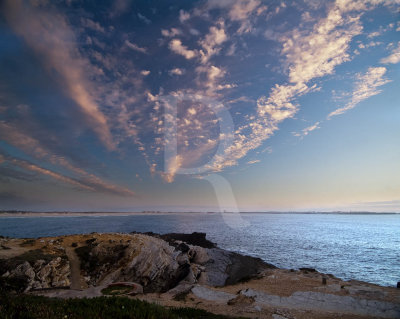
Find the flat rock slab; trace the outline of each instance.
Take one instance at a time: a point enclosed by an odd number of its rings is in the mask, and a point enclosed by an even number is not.
[[[254,298],[256,302],[262,305],[294,309],[324,311],[329,311],[345,313],[382,318],[400,318],[400,305],[387,302],[368,299],[357,298],[349,296],[342,296],[317,292],[307,292],[299,291],[294,293],[288,297],[283,297],[253,290],[251,289],[247,289],[240,292],[243,295]]]
[[[226,303],[230,300],[236,297],[236,295],[220,291],[216,291],[203,286],[194,286],[191,291],[197,297],[205,300],[217,302],[222,303]]]

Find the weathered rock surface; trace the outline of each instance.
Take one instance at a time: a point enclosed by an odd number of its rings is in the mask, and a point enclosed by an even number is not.
[[[239,292],[245,296],[254,298],[256,303],[263,305],[293,309],[301,309],[323,311],[330,311],[375,317],[380,318],[400,318],[400,305],[383,301],[379,301],[370,299],[364,299],[348,296],[344,296],[308,291],[298,291],[287,297],[278,296],[250,289],[246,289],[246,290]]]
[[[0,260],[1,267],[1,277],[6,280],[18,279],[20,285],[17,290],[28,291],[34,289],[54,288],[67,287],[71,284],[69,279],[70,273],[70,269],[68,260],[59,256],[50,257],[47,255],[47,260],[39,259],[35,261],[28,261],[21,258],[15,258],[8,260]]]
[[[257,275],[262,270],[272,266],[265,263],[259,259],[243,256],[217,248],[205,239],[205,234],[196,233],[192,236],[188,234],[149,235],[133,233],[118,242],[101,240],[101,236],[86,240],[85,245],[76,248],[76,253],[80,257],[82,273],[89,285],[98,285],[118,281],[131,281],[140,283],[144,288],[144,292],[164,292],[170,290],[181,282],[192,284],[200,282],[208,285],[217,286],[234,283],[244,278]],[[190,245],[196,241],[209,248]],[[188,240],[186,243],[176,238]]]
[[[75,288],[105,285],[115,282],[136,282],[143,286],[144,292],[166,292],[181,283],[192,284],[200,283],[212,286],[222,286],[235,283],[242,279],[257,275],[261,271],[272,266],[256,258],[244,256],[218,248],[214,244],[207,240],[204,233],[182,234],[149,235],[136,233],[130,234],[95,234],[76,236],[67,236],[54,239],[50,238],[21,240],[17,248],[24,249],[24,253],[8,259],[3,259],[0,266],[0,276],[12,278],[16,277],[23,278],[26,282],[25,290],[71,286]],[[7,240],[3,240],[3,244],[7,244]],[[76,268],[71,271],[71,265]]]

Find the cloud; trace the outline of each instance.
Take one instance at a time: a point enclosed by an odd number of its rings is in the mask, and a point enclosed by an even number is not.
[[[380,60],[381,63],[386,64],[396,64],[400,62],[400,43],[399,41],[397,48],[396,48],[392,51],[391,55],[388,56]]]
[[[175,28],[171,28],[170,30],[163,29],[161,30],[161,34],[166,37],[174,37],[182,34],[182,31],[179,29]]]
[[[151,72],[150,70],[142,70],[140,73],[144,76],[148,76]]]
[[[48,70],[50,74],[56,72],[68,96],[75,102],[79,109],[85,116],[87,124],[96,132],[100,139],[107,148],[111,150],[115,149],[114,143],[106,117],[101,111],[99,106],[91,93],[93,90],[92,84],[86,76],[84,71],[88,66],[88,62],[80,56],[79,51],[76,46],[76,38],[63,15],[52,12],[48,12],[30,7],[18,0],[7,0],[5,6],[5,15],[7,20],[16,33],[23,37],[25,41],[41,58],[44,65]]]
[[[180,155],[178,155],[168,161],[168,167],[166,168],[166,172],[161,173],[162,178],[168,183],[172,183],[174,181],[176,173],[182,165],[182,156]]]
[[[319,123],[320,125],[320,122],[316,122],[316,123],[310,126],[303,129],[301,133],[294,133],[293,135],[298,137],[302,137],[306,136],[311,132],[315,130],[320,128]]]
[[[252,21],[254,20],[252,17],[253,14],[259,15],[268,8],[265,6],[261,6],[261,1],[257,0],[208,0],[207,5],[209,9],[220,8],[224,9],[228,11],[228,16],[231,21],[239,22],[240,26],[237,32],[240,34],[250,32],[252,29]]]
[[[139,13],[137,13],[138,18],[146,24],[148,25],[151,24],[151,20],[149,19],[145,16]]]
[[[145,48],[140,47],[134,43],[131,42],[127,40],[125,42],[126,47],[127,46],[131,49],[138,52],[143,53],[147,53],[147,49]]]
[[[196,57],[197,53],[193,50],[189,50],[187,47],[182,44],[181,40],[177,39],[173,39],[169,44],[169,46],[170,50],[177,54],[184,56],[187,59],[191,59],[195,57]]]
[[[281,55],[285,58],[285,63],[288,69],[289,83],[285,84],[276,84],[271,90],[269,96],[261,96],[257,101],[257,115],[249,117],[249,122],[241,126],[236,130],[233,144],[225,150],[224,154],[216,159],[210,166],[210,170],[217,171],[229,166],[236,165],[238,160],[246,155],[249,151],[259,147],[267,139],[271,137],[278,128],[279,123],[289,118],[293,118],[298,110],[296,99],[303,95],[318,89],[317,84],[307,85],[311,80],[332,74],[337,66],[351,59],[349,52],[351,40],[362,32],[362,26],[360,20],[360,14],[354,14],[354,10],[366,10],[367,8],[363,2],[351,3],[346,0],[341,0],[330,6],[326,17],[318,20],[310,30],[307,25],[283,35],[273,37],[282,43]],[[308,127],[305,133],[318,127]]]
[[[190,27],[189,32],[190,34],[196,36],[200,35],[200,33],[197,29],[191,28]]]
[[[185,72],[185,70],[180,68],[173,68],[175,69],[171,69],[168,73],[171,75],[183,75]]]
[[[5,159],[9,163],[15,166],[17,166],[23,169],[35,172],[52,178],[56,180],[79,188],[82,189],[94,191],[95,190],[91,187],[83,184],[71,178],[41,167],[35,164],[28,162],[29,161],[9,157]]]
[[[179,15],[179,19],[181,23],[183,23],[188,20],[190,19],[190,14],[187,12],[183,10],[180,10]]]
[[[3,121],[0,121],[0,136],[2,136],[2,140],[20,149],[26,153],[33,156],[38,159],[47,161],[53,165],[60,166],[68,170],[77,176],[74,180],[75,182],[85,186],[84,188],[98,191],[107,192],[124,196],[134,196],[135,193],[126,188],[112,184],[103,180],[97,176],[73,164],[66,158],[53,153],[35,138],[23,132],[12,125]],[[56,173],[50,174],[51,171],[47,170],[34,169],[35,165],[31,167],[26,164],[22,165],[23,162],[16,160],[17,161],[8,161],[20,167],[56,178],[57,178]],[[0,164],[8,159],[4,156],[0,158]],[[58,177],[59,180],[67,182],[71,184],[69,181]]]
[[[105,31],[104,29],[99,23],[87,18],[81,18],[81,22],[82,26],[83,26],[92,30],[102,33],[106,32]]]
[[[342,114],[351,109],[361,102],[370,97],[378,94],[382,91],[377,88],[389,82],[389,80],[384,78],[384,75],[387,71],[385,67],[370,67],[366,73],[357,75],[357,79],[354,90],[350,101],[347,105],[332,112],[328,115],[328,119],[334,116]]]
[[[285,56],[289,71],[289,81],[292,83],[308,82],[312,79],[325,76],[333,73],[336,66],[348,61],[351,59],[348,51],[350,43],[353,37],[362,33],[362,26],[358,15],[352,18],[345,15],[336,4],[329,12],[327,17],[315,24],[311,32],[306,31],[294,30],[290,36],[285,36],[280,39],[283,43],[282,54]]]
[[[261,161],[259,160],[251,160],[246,163],[251,165],[252,164],[258,163]]]
[[[220,45],[227,40],[227,36],[225,32],[224,26],[224,22],[222,20],[217,23],[217,26],[210,27],[209,32],[203,39],[199,41],[200,45],[204,48],[201,51],[200,49],[201,61],[204,64],[214,55],[219,53],[220,49]]]
[[[131,1],[129,0],[114,0],[113,3],[112,7],[110,11],[110,17],[113,18],[119,17],[121,15],[128,12],[130,8],[131,4]]]

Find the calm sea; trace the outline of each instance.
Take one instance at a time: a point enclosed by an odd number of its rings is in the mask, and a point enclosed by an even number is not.
[[[129,232],[134,231],[145,232],[150,231],[158,233],[179,232],[206,232],[208,238],[222,248],[258,257],[279,267],[288,268],[311,267],[325,273],[330,273],[344,279],[356,279],[393,287],[400,279],[400,215],[382,215],[298,214],[241,214],[251,225],[243,229],[233,229],[227,226],[219,214],[181,214],[115,216],[61,217],[0,217],[0,235],[14,237],[35,237],[94,232]]]

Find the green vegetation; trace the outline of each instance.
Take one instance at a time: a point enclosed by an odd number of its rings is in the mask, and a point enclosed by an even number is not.
[[[173,308],[169,309],[150,303],[125,297],[98,297],[90,299],[61,299],[36,296],[20,295],[0,294],[0,319],[59,319],[90,319],[94,318],[99,319],[104,319],[108,318],[117,319],[187,319],[191,318],[214,319],[225,319],[230,317],[212,314],[203,310],[188,308]]]
[[[17,265],[23,262],[27,261],[32,264],[33,264],[38,260],[44,260],[46,263],[49,262],[56,257],[58,257],[55,255],[47,254],[43,252],[44,251],[40,249],[36,249],[34,250],[30,250],[18,256],[11,258],[7,259],[8,263],[11,265]],[[64,256],[59,256],[62,257]]]
[[[106,267],[117,264],[123,259],[125,250],[127,247],[127,245],[115,245],[111,247],[103,248],[101,254],[93,254],[92,251],[97,245],[92,239],[86,240],[87,245],[80,247],[74,249],[79,258],[81,262],[81,269],[85,271],[92,276],[94,276],[99,265]]]
[[[10,277],[12,278],[6,277],[0,277],[0,295],[4,293],[10,292],[14,292],[19,293],[23,292],[27,286],[28,278],[24,276],[19,276],[15,277]]]

